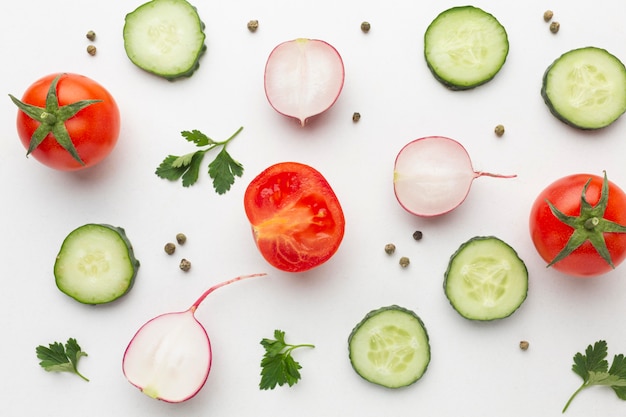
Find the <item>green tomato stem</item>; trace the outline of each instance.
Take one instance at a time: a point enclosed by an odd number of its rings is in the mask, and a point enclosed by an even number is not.
[[[600,220],[596,217],[591,217],[584,222],[584,226],[586,230],[594,230],[596,226],[600,223]]]

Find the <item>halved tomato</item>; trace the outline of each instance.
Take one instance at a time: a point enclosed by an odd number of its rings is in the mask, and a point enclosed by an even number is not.
[[[247,187],[244,197],[244,205],[247,216],[251,224],[256,243],[263,257],[273,266],[281,270],[291,272],[302,272],[320,265],[332,257],[339,247],[344,235],[345,223],[343,212],[338,199],[326,179],[315,169],[307,165],[294,162],[283,162],[271,166],[259,174]]]

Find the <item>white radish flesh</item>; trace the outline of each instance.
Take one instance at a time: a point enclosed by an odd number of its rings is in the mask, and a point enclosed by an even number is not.
[[[303,127],[310,118],[322,113],[332,106],[338,98],[343,87],[345,71],[341,57],[335,48],[326,42],[321,40],[300,38],[279,44],[271,53],[266,64],[264,82],[266,96],[271,106],[278,112],[286,116],[297,119]]]
[[[217,284],[209,289],[186,311],[162,314],[150,320],[139,329],[129,344],[124,354],[122,366],[124,374],[128,381],[149,396],[167,402],[177,403],[185,401],[195,396],[204,385],[208,377],[212,362],[211,344],[206,330],[194,315],[197,308],[210,293],[221,287],[243,279],[261,276],[266,274],[254,274],[239,277]]]
[[[474,170],[468,153],[460,143],[450,138],[439,136],[431,136],[414,140],[403,147],[397,156],[394,168],[394,190],[397,200],[404,209],[413,214],[425,217],[435,216],[444,214],[459,206],[466,198],[470,190],[473,180],[481,176],[487,176],[503,178],[512,178],[516,175],[500,175]]]

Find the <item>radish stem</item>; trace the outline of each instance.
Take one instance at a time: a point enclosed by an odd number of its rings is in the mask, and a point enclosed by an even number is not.
[[[255,274],[245,275],[236,277],[231,279],[217,284],[213,286],[207,290],[194,302],[190,308],[193,313],[210,293],[226,285],[245,279],[264,276],[268,274],[264,273],[257,273]]]

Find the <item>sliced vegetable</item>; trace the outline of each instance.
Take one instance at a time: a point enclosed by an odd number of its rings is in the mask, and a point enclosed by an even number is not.
[[[203,293],[186,311],[162,314],[148,321],[135,334],[125,351],[122,364],[123,372],[128,381],[150,397],[166,402],[177,403],[191,399],[202,389],[208,377],[212,362],[211,344],[205,328],[195,317],[195,312],[207,296],[217,289],[241,280],[265,275],[264,273],[240,276],[215,285]]]
[[[322,113],[331,107],[337,100],[343,87],[344,79],[344,67],[341,57],[335,48],[326,42],[321,40],[300,38],[279,44],[271,53],[267,61],[265,69],[265,92],[270,105],[279,113],[299,120],[303,127],[311,117]]]
[[[120,129],[120,115],[118,107],[112,95],[102,86],[93,80],[81,75],[69,73],[47,75],[34,83],[25,91],[21,101],[9,94],[11,100],[18,106],[17,129],[21,142],[27,150],[27,155],[31,155],[41,163],[52,168],[64,171],[78,170],[94,166],[106,158],[111,153],[117,142]]]
[[[493,79],[503,66],[507,57],[509,49],[508,37],[505,29],[494,16],[476,7],[470,6],[460,6],[446,10],[438,15],[427,28],[424,38],[424,53],[427,65],[437,80],[447,87],[454,90],[462,90],[474,88]]]
[[[445,273],[444,284],[445,294],[451,304],[460,315],[468,319],[486,321],[505,318],[511,315],[520,307],[527,297],[528,287],[528,272],[524,263],[513,248],[503,241],[493,236],[480,236],[473,238],[462,244],[456,252],[452,255]]]
[[[345,226],[344,214],[338,199],[330,185],[320,172],[307,165],[294,162],[284,162],[270,166],[253,179],[247,188],[244,197],[245,211],[251,225],[257,246],[263,257],[273,266],[281,270],[291,272],[302,272],[318,266],[329,260],[337,251],[343,239]]]
[[[414,140],[403,147],[398,154],[395,161],[393,182],[395,194],[398,201],[404,209],[413,214],[426,217],[435,216],[447,213],[461,204],[467,196],[474,179],[481,176],[504,178],[512,178],[516,175],[500,175],[474,170],[468,153],[460,143],[450,138],[439,136],[431,136]]]
[[[428,334],[421,319],[412,311],[396,305],[392,305],[371,311],[355,327],[348,338],[349,352],[349,358],[353,368],[361,377],[370,382],[389,388],[399,388],[413,384],[423,376],[430,362],[430,347]]]
[[[601,275],[611,271],[626,259],[626,193],[607,178],[606,173],[601,177],[596,175],[583,173],[563,177],[548,185],[537,197],[531,209],[529,223],[531,237],[537,251],[550,267],[569,275],[579,277],[592,277]]]
[[[127,56],[135,65],[144,70],[167,79],[171,81],[183,77],[190,77],[199,67],[199,60],[206,51],[204,25],[199,16],[195,7],[185,0],[151,0],[126,15],[123,31],[124,45]]]
[[[135,257],[132,245],[126,235],[124,229],[105,224],[86,224],[74,230],[65,238],[55,261],[54,272],[57,287],[64,293],[82,303],[89,304],[100,304],[112,302],[128,293],[133,286],[140,264]]]
[[[544,73],[541,95],[552,114],[562,121],[571,126],[582,129],[600,129],[608,126],[617,120],[626,110],[626,67],[619,59],[604,49],[593,47],[585,47],[568,51],[555,60]]]

